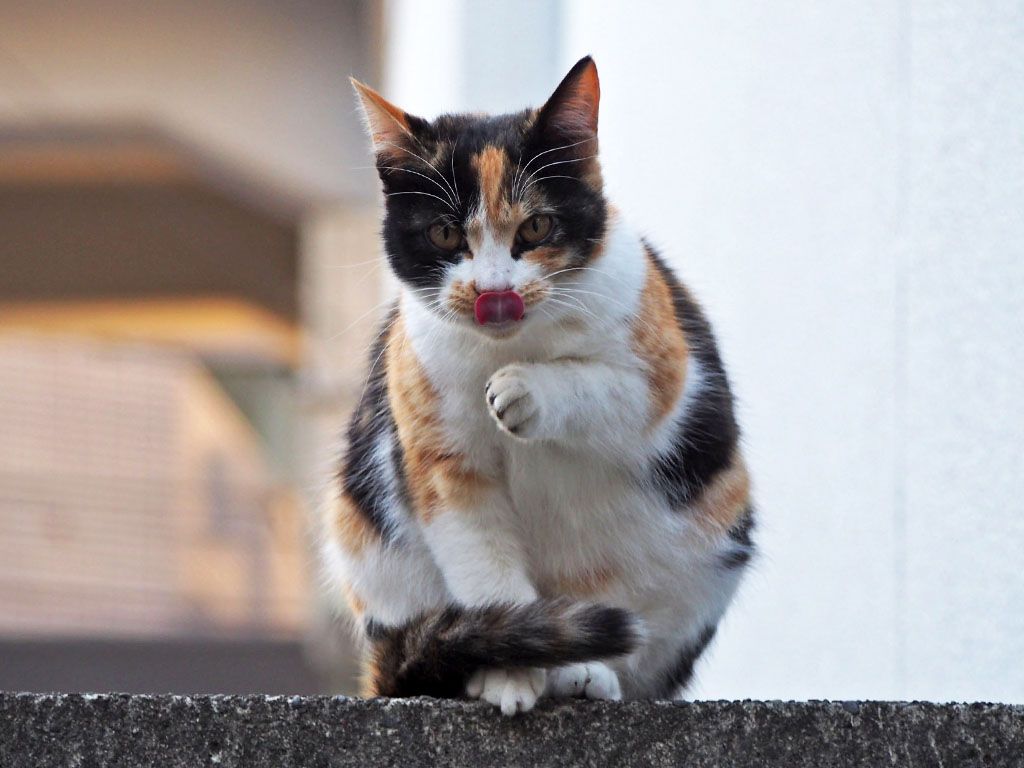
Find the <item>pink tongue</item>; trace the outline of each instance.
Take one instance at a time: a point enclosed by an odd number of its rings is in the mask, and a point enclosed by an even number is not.
[[[498,324],[508,321],[517,321],[523,318],[525,309],[523,299],[514,291],[504,291],[502,292],[487,292],[480,295],[475,302],[475,316],[479,325]]]

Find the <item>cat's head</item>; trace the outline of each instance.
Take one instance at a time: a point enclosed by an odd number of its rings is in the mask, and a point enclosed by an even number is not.
[[[384,243],[392,270],[419,302],[447,321],[475,327],[494,338],[512,336],[523,328],[561,315],[558,283],[592,258],[603,240],[607,215],[597,154],[599,82],[595,63],[588,57],[577,62],[542,108],[497,116],[468,114],[448,115],[429,121],[410,115],[353,79],[374,145],[377,167],[385,192]]]

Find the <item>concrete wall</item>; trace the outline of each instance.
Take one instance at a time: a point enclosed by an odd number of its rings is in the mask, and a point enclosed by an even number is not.
[[[736,388],[759,500],[761,556],[699,675],[695,697],[890,697],[1024,701],[1024,576],[1018,564],[1024,549],[1024,412],[1019,403],[1024,353],[1024,5],[1000,2],[716,3],[567,1],[534,10],[527,36],[497,6],[488,25],[465,0],[391,3],[391,37],[406,41],[443,19],[453,29],[487,30],[471,42],[489,53],[493,66],[470,66],[477,56],[449,48],[440,57],[418,56],[410,45],[391,47],[388,81],[399,104],[431,114],[444,109],[514,107],[541,100],[578,56],[594,53],[602,76],[602,148],[609,191],[695,288],[716,324]],[[551,28],[559,30],[559,64],[544,76],[522,62],[549,61],[544,41]],[[502,94],[503,104],[476,94]]]
[[[0,693],[0,764],[7,766],[113,766],[135,768],[217,765],[227,768],[281,768],[285,766],[401,766],[410,768],[502,766],[560,767],[567,764],[624,768],[715,768],[726,765],[736,768],[840,768],[859,766],[1020,766],[1024,745],[1024,708],[1005,705],[953,705],[839,702],[577,702],[545,703],[524,717],[508,718],[489,705],[462,701],[357,699],[292,696],[211,696],[41,695]]]

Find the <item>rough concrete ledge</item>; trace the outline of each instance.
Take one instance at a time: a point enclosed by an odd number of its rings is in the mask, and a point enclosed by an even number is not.
[[[546,703],[532,713],[509,720],[487,706],[456,701],[412,700],[360,700],[332,697],[62,695],[0,694],[0,766],[42,768],[51,766],[186,767],[215,765],[263,768],[339,766],[612,766],[1024,766],[1024,707],[996,704],[712,702]]]

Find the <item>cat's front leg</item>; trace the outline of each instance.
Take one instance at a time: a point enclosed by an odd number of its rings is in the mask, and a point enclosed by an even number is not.
[[[516,438],[560,441],[588,445],[599,450],[613,449],[618,452],[628,448],[631,441],[641,439],[647,420],[648,398],[646,379],[641,371],[603,362],[573,359],[539,363],[515,363],[502,367],[491,376],[485,387],[484,397],[490,414],[502,430]]]
[[[424,535],[452,595],[459,603],[468,606],[483,606],[496,603],[531,603],[539,596],[526,574],[525,555],[513,530],[514,514],[500,489],[481,490],[472,506],[454,504],[435,510],[423,524]],[[466,694],[498,706],[506,716],[529,711],[546,689],[547,671],[540,668],[486,668],[478,671],[468,682]]]

